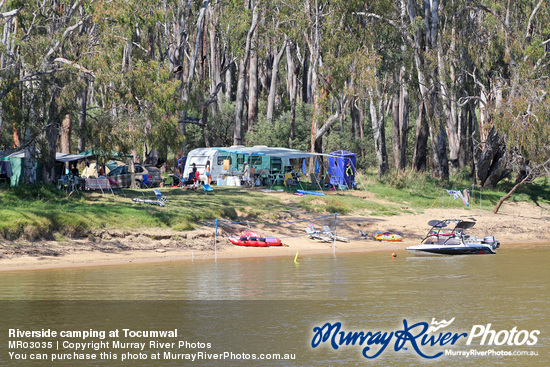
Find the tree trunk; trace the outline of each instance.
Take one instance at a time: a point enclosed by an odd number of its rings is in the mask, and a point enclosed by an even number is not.
[[[188,100],[192,81],[194,76],[194,73],[197,57],[199,54],[202,42],[203,22],[205,14],[209,4],[209,0],[205,0],[202,7],[199,12],[197,23],[197,27],[195,43],[193,53],[190,61],[189,72],[186,84],[185,89],[183,100],[186,101]]]
[[[279,52],[277,51],[277,47],[274,48],[273,57],[273,65],[269,93],[267,107],[267,121],[271,122],[273,119],[275,99],[277,92],[277,88],[278,70],[280,61],[284,53],[286,47],[287,39],[285,35],[285,39],[281,48]]]
[[[291,42],[286,42],[287,74],[287,90],[289,94],[290,105],[291,109],[290,114],[289,141],[289,146],[292,150],[295,134],[295,128],[296,108],[298,88],[297,77],[298,77],[299,67],[296,67],[293,56],[291,50]]]
[[[255,43],[257,38],[257,29],[254,33],[253,40],[252,39],[253,44],[250,53],[249,76],[249,85],[248,108],[248,131],[251,132],[254,130],[254,125],[256,124],[258,112],[258,56]]]
[[[428,127],[425,116],[426,112],[425,111],[424,103],[420,101],[418,109],[418,115],[416,124],[416,128],[415,147],[413,157],[413,168],[418,172],[422,172],[426,171],[427,167],[427,154],[428,132]]]
[[[400,162],[401,141],[400,132],[400,125],[399,127],[400,118],[399,114],[400,110],[400,99],[399,88],[393,93],[392,104],[392,145],[394,164],[395,168],[399,170]]]
[[[48,184],[51,183],[55,183],[56,177],[55,169],[56,161],[57,144],[59,137],[60,130],[59,117],[59,113],[57,103],[57,98],[58,92],[52,91],[50,104],[49,107],[49,113],[48,124],[46,127],[46,138],[48,146],[47,154],[44,158],[42,175],[44,183]]]
[[[210,60],[211,63],[210,68],[210,93],[213,93],[218,85],[222,82],[220,52],[219,40],[217,35],[218,17],[215,13],[214,7],[219,8],[219,3],[208,7],[209,21]],[[217,98],[217,103],[212,105],[212,112],[214,116],[222,108],[222,98]]]
[[[12,123],[13,133],[13,147],[14,149],[20,146],[19,132],[18,130],[15,122]]]
[[[375,150],[378,162],[378,178],[381,178],[388,170],[387,155],[385,141],[385,127],[383,111],[383,101],[381,100],[376,103],[372,94],[372,91],[369,91],[370,97],[370,111],[374,142],[375,146]]]
[[[295,63],[294,59],[293,54],[292,42],[288,41],[287,40],[286,47],[287,73],[287,93],[291,102],[293,98],[293,95],[295,99],[295,93],[297,82],[297,68],[295,67]]]
[[[237,82],[237,88],[235,116],[235,122],[233,142],[234,145],[242,145],[242,124],[244,100],[246,73],[251,44],[251,40],[257,24],[258,18],[258,6],[256,5],[253,10],[251,25],[247,35],[245,50],[239,65],[239,70]]]
[[[490,131],[480,157],[476,165],[476,174],[478,183],[483,187],[493,187],[508,174],[505,163],[506,153],[501,147],[501,140],[494,127]]]
[[[502,204],[514,194],[517,189],[518,188],[523,185],[530,179],[530,175],[527,175],[522,181],[518,183],[504,196],[500,198],[493,212],[495,214],[497,214]]]
[[[232,65],[228,65],[227,69],[225,72],[225,100],[227,101],[231,101],[232,92],[233,74]],[[230,55],[227,55],[227,59],[229,59]]]
[[[27,126],[25,134],[25,141],[31,141],[31,143],[25,146],[24,157],[24,184],[34,184],[37,182],[36,167],[36,149],[34,140],[32,138],[32,134],[29,126],[28,128]]]
[[[466,167],[468,159],[468,114],[469,116],[468,109],[468,105],[460,109],[459,121],[458,125],[459,129],[458,134],[460,139],[459,144],[458,165],[459,169],[463,169]]]
[[[308,91],[310,90],[310,86],[309,82],[310,80],[309,76],[310,74],[310,70],[309,63],[306,57],[304,55],[302,71],[303,69],[302,76],[302,88],[301,92],[302,98],[303,103],[311,103],[311,102],[308,97],[309,95]]]
[[[79,93],[77,97],[77,101],[80,107],[79,114],[79,134],[78,149],[78,153],[83,153],[86,149],[87,123],[86,125],[87,117],[87,109],[88,91],[89,85],[88,78],[84,77],[85,86]]]
[[[467,140],[469,156],[469,162],[471,171],[471,175],[473,178],[475,183],[477,184],[476,165],[476,153],[477,151],[475,141],[475,134],[478,127],[476,113],[475,103],[472,101],[470,101],[467,106],[468,116],[468,133]]]
[[[70,137],[71,133],[72,125],[71,115],[67,114],[63,120],[61,126],[61,148],[60,146],[61,153],[64,153],[69,154],[70,152]],[[69,169],[69,162],[68,162],[66,163],[65,164],[65,168]]]
[[[440,90],[441,105],[443,109],[443,115],[446,121],[446,138],[448,139],[449,151],[449,158],[453,172],[456,172],[458,165],[460,146],[460,140],[458,123],[457,100],[454,82],[456,78],[454,68],[451,62],[450,69],[450,78],[447,78],[446,69],[446,65],[444,64],[443,47],[441,42],[437,42],[438,72],[437,72]],[[453,51],[454,38],[451,41],[451,53],[455,53]],[[444,159],[442,155],[441,160]],[[440,34],[440,40],[442,37]]]
[[[402,170],[406,169],[406,158],[408,137],[407,134],[409,127],[409,103],[408,86],[405,80],[405,75],[406,71],[404,66],[402,66],[400,72],[400,88],[399,111],[399,126],[401,142],[400,145],[400,152],[399,163],[398,168]]]
[[[350,106],[351,129],[351,133],[352,137],[356,140],[360,140],[360,125],[361,121],[360,110],[357,108],[356,103],[358,101],[353,101]]]

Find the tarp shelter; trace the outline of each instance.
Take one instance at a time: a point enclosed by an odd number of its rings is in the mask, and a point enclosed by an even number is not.
[[[344,150],[340,150],[329,153],[329,167],[328,171],[331,176],[330,181],[331,185],[344,185],[352,189],[352,184],[355,179],[356,163],[356,156],[354,153]]]
[[[24,173],[25,159],[24,161],[25,151],[18,151],[2,157],[0,155],[0,160],[2,163],[2,170],[10,180],[10,186],[17,186],[22,183],[24,177]],[[56,153],[56,161],[65,163],[80,160],[86,158],[80,155],[75,155],[63,153]],[[41,164],[38,164],[37,169],[37,180],[40,181],[41,173]]]
[[[93,148],[78,154],[82,157],[87,158],[91,157],[97,160],[101,157],[108,159],[117,159],[128,158],[128,164],[130,167],[132,173],[134,169],[133,159],[133,155],[129,154],[120,153],[112,150],[108,152],[95,148]],[[99,168],[98,163],[90,163],[85,169],[82,176],[89,177],[97,177],[99,174]],[[118,166],[118,163],[113,164],[112,160],[102,164],[108,168],[105,173],[107,173]],[[131,182],[134,182],[133,177]]]

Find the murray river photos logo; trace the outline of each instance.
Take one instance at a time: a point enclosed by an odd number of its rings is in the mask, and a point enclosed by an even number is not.
[[[469,333],[463,332],[451,332],[442,330],[453,324],[454,318],[448,321],[444,320],[438,322],[433,318],[431,324],[420,322],[412,324],[403,319],[403,329],[392,331],[344,331],[340,322],[326,323],[322,326],[314,326],[313,331],[313,337],[311,343],[312,348],[316,348],[322,345],[327,345],[336,350],[345,346],[353,346],[362,348],[361,353],[364,358],[373,359],[381,355],[387,348],[392,346],[395,352],[412,349],[421,357],[429,359],[438,358],[445,353],[439,349],[463,342],[469,346],[474,345],[501,346],[505,345],[512,346],[535,345],[538,341],[539,330],[518,330],[516,326],[509,330],[494,330],[491,324],[473,326]]]

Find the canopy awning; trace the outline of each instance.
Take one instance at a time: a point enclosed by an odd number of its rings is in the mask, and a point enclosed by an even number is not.
[[[124,157],[129,158],[133,158],[133,155],[129,154],[120,153],[115,151],[109,151],[111,152],[104,151],[94,148],[93,148],[78,154],[87,157],[97,156],[101,156],[113,158],[120,158]]]
[[[256,146],[252,147],[243,147],[237,146],[239,147],[217,148],[212,148],[220,151],[230,153],[248,155],[263,155],[281,158],[295,159],[300,158],[307,158],[320,155],[320,154],[305,152],[293,149],[277,147]]]
[[[63,162],[69,162],[74,161],[81,160],[86,158],[86,156],[80,155],[76,155],[64,153],[58,153],[60,152],[56,153],[56,161]],[[23,151],[17,151],[5,157],[3,157],[3,160],[9,160],[9,158],[17,158],[24,159],[25,157],[25,152]]]
[[[70,162],[84,159],[86,158],[81,155],[76,155],[64,153],[56,153],[56,161],[63,162]]]

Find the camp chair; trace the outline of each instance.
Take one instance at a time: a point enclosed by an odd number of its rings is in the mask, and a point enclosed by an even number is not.
[[[332,240],[328,237],[323,235],[322,232],[317,231],[314,226],[311,224],[305,228],[306,233],[310,236],[311,239],[326,242],[331,242]]]
[[[166,198],[162,197],[161,193],[158,189],[154,189],[155,197],[156,195],[156,200],[145,199],[137,198],[133,198],[132,201],[142,203],[154,204],[163,207],[166,205]]]
[[[285,186],[289,186],[294,185],[294,180],[291,172],[286,172],[284,176],[284,184]]]
[[[327,235],[329,238],[340,241],[345,242],[349,242],[349,239],[341,236],[339,236],[333,233],[329,227],[325,225],[324,227],[323,225],[323,233]]]
[[[368,239],[372,239],[372,237],[370,235],[363,231],[360,230],[358,231],[361,237]]]
[[[210,186],[211,185],[205,184],[202,185],[205,195],[206,194],[207,194],[214,191]]]
[[[144,174],[143,176],[142,174],[142,188],[151,188],[153,187],[153,183],[150,181],[149,180],[149,176],[148,174]]]

